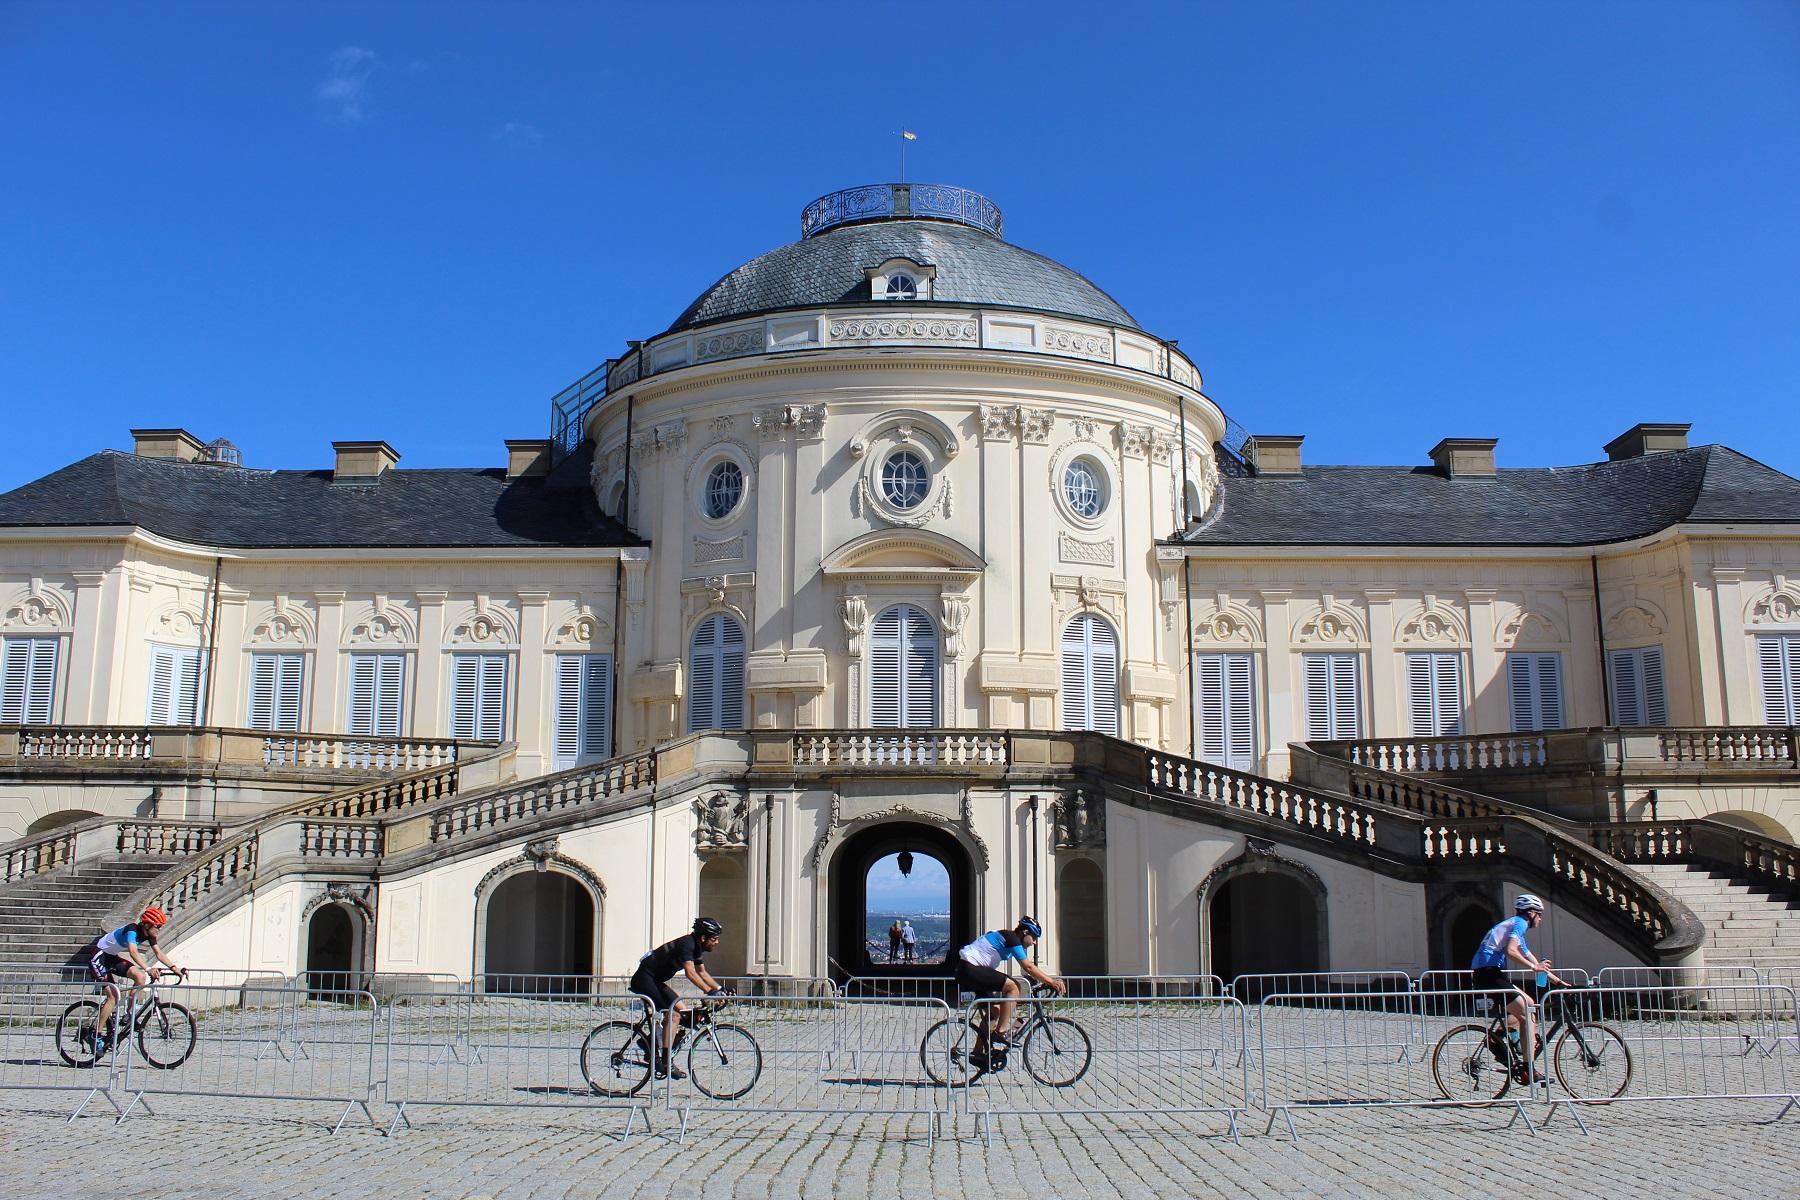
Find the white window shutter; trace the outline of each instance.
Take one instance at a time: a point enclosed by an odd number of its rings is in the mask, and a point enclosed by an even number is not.
[[[1556,652],[1515,652],[1507,655],[1507,677],[1509,704],[1513,732],[1526,732],[1563,728],[1561,654]]]
[[[1659,726],[1667,724],[1667,707],[1661,647],[1653,646],[1609,652],[1609,669],[1614,701],[1614,722],[1620,726]]]
[[[251,658],[249,680],[249,704],[247,716],[247,727],[256,730],[275,730],[275,696],[278,656],[267,654],[253,654]]]
[[[452,656],[451,721],[452,736],[459,739],[494,741],[503,740],[505,729],[507,668],[509,655],[501,654],[457,654]]]
[[[1237,770],[1253,770],[1255,757],[1254,700],[1254,675],[1252,659],[1248,654],[1196,654],[1195,670],[1199,719],[1198,755],[1202,760]],[[1302,669],[1309,696],[1307,709],[1309,738],[1313,727],[1314,708],[1311,697],[1314,681],[1320,681],[1321,706],[1328,705],[1328,689],[1323,687],[1325,673],[1319,664],[1307,662]]]
[[[1758,660],[1765,721],[1773,725],[1787,725],[1800,724],[1800,634],[1761,635],[1757,639]]]
[[[350,659],[347,730],[351,735],[365,736],[374,733],[375,671],[375,655],[353,654]]]
[[[579,764],[582,746],[582,697],[585,655],[557,655],[556,668],[555,729],[553,740],[553,770],[566,770]]]
[[[1660,647],[1646,647],[1641,653],[1642,664],[1644,704],[1646,723],[1651,726],[1663,726],[1668,723],[1665,681],[1664,677],[1662,651]]]
[[[505,654],[483,655],[480,667],[479,706],[476,735],[481,741],[504,741],[506,724],[508,661],[510,657]]]
[[[738,622],[727,614],[714,613],[696,627],[690,646],[688,730],[743,728],[745,633]]]
[[[1077,615],[1064,628],[1061,641],[1061,690],[1062,728],[1066,730],[1083,730],[1089,728],[1092,707],[1088,687],[1092,667],[1088,657],[1088,647],[1083,624],[1085,615]]]
[[[903,672],[905,727],[928,728],[938,725],[938,660],[936,628],[921,608],[909,608],[903,618]]]
[[[896,728],[901,726],[901,647],[900,634],[901,608],[891,608],[879,614],[872,625],[868,643],[870,700],[869,725],[876,728]]]
[[[1111,625],[1103,619],[1090,615],[1087,632],[1089,643],[1089,729],[1116,737],[1120,730],[1119,673],[1118,639]]]
[[[1411,734],[1416,737],[1427,737],[1436,735],[1436,722],[1435,697],[1430,654],[1407,654],[1407,676]]]
[[[897,605],[880,613],[872,625],[869,641],[869,726],[877,728],[932,727],[938,723],[938,647],[936,628],[923,610],[909,605]]]
[[[300,654],[283,654],[277,663],[274,702],[274,729],[291,732],[300,731],[305,672],[305,657]]]
[[[1331,675],[1329,655],[1305,654],[1302,658],[1302,685],[1305,710],[1305,728],[1308,741],[1332,740],[1331,709]]]
[[[1252,771],[1255,767],[1254,675],[1253,660],[1249,654],[1227,655],[1224,667],[1224,705],[1226,717],[1225,764],[1230,769]]]
[[[1462,733],[1462,657],[1458,652],[1426,652],[1407,654],[1407,668],[1412,734],[1419,737],[1453,736]]]
[[[450,707],[450,721],[451,737],[471,741],[475,736],[477,705],[477,656],[453,655]]]
[[[601,761],[610,757],[612,750],[610,740],[612,729],[613,683],[612,656],[607,654],[591,654],[585,656],[584,680],[581,704],[581,756],[584,762]]]
[[[352,735],[399,737],[402,731],[405,672],[405,656],[397,654],[352,654],[350,668],[349,731]],[[455,672],[453,667],[453,706],[455,689]]]
[[[1331,732],[1329,736],[1334,740],[1352,740],[1361,736],[1362,723],[1360,713],[1361,695],[1359,657],[1356,653],[1337,653],[1330,656],[1331,686]]]
[[[0,724],[47,724],[51,721],[59,640],[55,637],[9,637],[0,645]]]
[[[200,682],[200,652],[198,648],[152,645],[151,665],[146,708],[146,723],[153,725],[190,725],[195,723]]]
[[[1563,698],[1563,685],[1561,668],[1562,654],[1555,652],[1547,652],[1537,655],[1536,671],[1540,721],[1538,728],[1543,730],[1562,729],[1565,725]]]
[[[728,617],[721,617],[723,627],[720,633],[720,647],[718,659],[718,728],[734,730],[745,728],[745,680],[746,640],[744,631],[737,621]]]

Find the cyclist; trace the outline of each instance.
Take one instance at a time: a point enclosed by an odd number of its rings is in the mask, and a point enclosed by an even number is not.
[[[1510,965],[1526,970],[1543,973],[1558,986],[1569,986],[1552,972],[1550,960],[1537,958],[1526,944],[1526,933],[1540,925],[1545,915],[1545,905],[1537,895],[1526,893],[1515,898],[1515,916],[1497,923],[1484,937],[1471,962],[1474,988],[1488,990],[1494,1001],[1506,1010],[1507,1039],[1512,1043],[1515,1079],[1524,1084],[1530,1081],[1530,1060],[1535,1057],[1536,1040],[1534,1007],[1529,997],[1508,979],[1505,969]],[[1531,1053],[1523,1051],[1522,1046],[1534,1047]]]
[[[167,913],[154,905],[142,911],[137,921],[101,935],[91,946],[90,975],[105,991],[93,1030],[82,1030],[81,1038],[84,1043],[91,1039],[97,1053],[104,1053],[113,1010],[120,997],[120,981],[130,982],[133,992],[149,983],[151,970],[142,953],[144,947],[163,965],[184,978],[187,972],[164,955],[159,945],[159,932],[167,923]]]
[[[955,976],[960,988],[980,998],[1005,997],[998,1006],[983,1006],[983,1017],[970,1058],[977,1066],[988,1067],[988,1041],[1004,1047],[1011,1032],[1012,1017],[1021,991],[1018,981],[998,969],[1010,961],[1016,961],[1031,979],[1066,996],[1068,986],[1027,960],[1026,953],[1042,937],[1042,927],[1032,916],[1022,916],[1013,930],[986,932],[960,949],[955,968]],[[990,1035],[989,1022],[995,1026]],[[996,1007],[997,1013],[987,1012]]]
[[[680,1026],[680,1014],[688,1010],[668,983],[678,971],[683,972],[691,983],[710,997],[729,994],[709,973],[703,963],[705,954],[717,950],[724,929],[720,922],[710,917],[700,917],[694,921],[691,933],[664,943],[643,956],[629,984],[629,991],[645,998],[654,1010],[665,1014],[660,1049],[656,1063],[656,1078],[685,1078],[686,1073],[670,1061]]]

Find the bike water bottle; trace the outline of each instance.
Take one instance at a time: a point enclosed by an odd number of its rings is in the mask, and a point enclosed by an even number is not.
[[[1548,975],[1547,971],[1541,969],[1536,972],[1535,981],[1536,989],[1541,993],[1548,988]]]

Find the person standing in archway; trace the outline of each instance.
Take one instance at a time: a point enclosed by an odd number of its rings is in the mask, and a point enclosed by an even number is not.
[[[888,930],[889,951],[887,960],[890,965],[899,961],[900,951],[903,935],[903,927],[901,919],[896,918]]]
[[[901,936],[901,942],[903,949],[903,960],[910,965],[916,961],[917,933],[909,920],[905,920],[902,925]]]

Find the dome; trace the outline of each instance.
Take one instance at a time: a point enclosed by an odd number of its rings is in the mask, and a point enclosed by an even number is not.
[[[770,311],[872,300],[868,272],[898,258],[935,269],[931,298],[918,304],[985,305],[1047,312],[1133,329],[1139,328],[1129,313],[1108,294],[1074,270],[1003,240],[999,210],[979,194],[939,185],[874,185],[824,196],[806,207],[802,240],[766,253],[735,269],[702,293],[673,323],[669,332]]]

